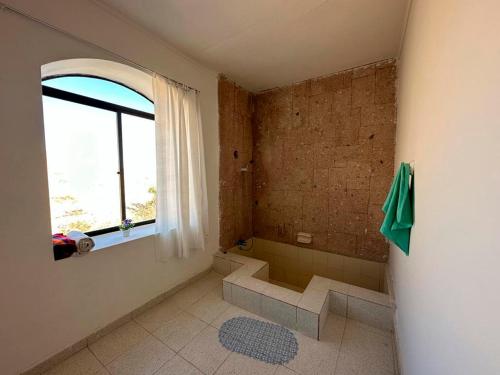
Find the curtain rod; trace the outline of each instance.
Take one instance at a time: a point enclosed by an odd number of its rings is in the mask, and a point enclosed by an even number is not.
[[[162,77],[174,84],[182,87],[186,89],[192,90],[199,93],[199,90],[161,74],[134,61],[124,57],[117,53],[111,51],[94,43],[74,35],[61,29],[46,22],[36,18],[26,13],[11,7],[5,4],[0,2],[0,10],[4,11],[7,10],[15,14],[40,24],[48,28],[66,36],[77,41],[98,49],[105,52],[110,55],[140,70],[153,76],[157,75]]]

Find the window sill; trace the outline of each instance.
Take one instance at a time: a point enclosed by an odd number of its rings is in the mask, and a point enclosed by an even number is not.
[[[125,243],[147,237],[155,235],[155,224],[141,225],[143,226],[134,227],[130,232],[129,237],[124,237],[121,231],[112,232],[92,237],[95,243],[95,247],[90,251],[92,252],[101,250],[106,248]]]

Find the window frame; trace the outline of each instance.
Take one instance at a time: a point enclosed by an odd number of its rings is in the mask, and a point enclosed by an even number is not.
[[[120,204],[121,220],[123,221],[126,217],[125,176],[123,157],[122,120],[122,114],[130,115],[151,120],[155,119],[154,114],[97,99],[55,88],[43,85],[44,81],[56,78],[69,77],[81,77],[97,79],[111,82],[117,84],[135,92],[154,104],[154,102],[141,93],[119,82],[98,76],[79,74],[67,74],[63,75],[54,75],[46,77],[42,79],[42,97],[44,96],[67,101],[108,111],[115,112],[116,116],[118,150],[118,158],[119,162],[117,174],[120,176]],[[119,231],[119,226],[115,226],[86,232],[84,233],[89,236],[94,236]],[[155,223],[156,219],[152,219],[135,223],[135,226],[145,225]]]

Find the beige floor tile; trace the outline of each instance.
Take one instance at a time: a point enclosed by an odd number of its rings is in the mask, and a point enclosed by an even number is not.
[[[148,375],[152,374],[162,367],[167,361],[175,356],[175,353],[154,337],[150,336],[149,337],[116,359],[107,366],[109,372],[113,375]]]
[[[134,321],[131,321],[116,329],[107,335],[98,340],[89,347],[99,361],[105,365],[109,363],[120,355],[124,353],[144,339],[149,336],[148,332]]]
[[[358,321],[376,328],[384,330],[390,333],[393,329],[393,313],[392,308],[350,296],[348,297],[347,312],[347,317],[354,320]]]
[[[386,332],[378,330],[374,328],[352,320],[348,320],[343,338],[335,375],[348,375],[352,374],[359,375],[386,375],[394,373],[393,349],[392,338],[388,336]]]
[[[200,299],[210,291],[205,289],[207,288],[197,283],[196,284],[192,284],[181,290],[175,294],[170,298],[170,301],[179,308],[185,310],[189,308],[189,307]]]
[[[323,340],[321,342],[298,333],[295,334],[298,342],[299,348],[297,356],[291,361],[284,366],[300,374],[307,375],[333,374],[341,344],[342,336],[345,324],[345,319],[334,315],[329,315],[322,333]]]
[[[274,365],[263,362],[238,353],[231,353],[230,355],[224,362],[217,371],[215,375],[273,375],[277,369],[278,365]]]
[[[232,318],[239,317],[247,317],[264,321],[268,321],[268,320],[256,315],[249,312],[236,306],[231,305],[228,309],[215,320],[210,325],[218,329],[221,327],[224,322]]]
[[[222,287],[222,280],[224,276],[212,271],[206,275],[202,278],[189,285],[175,294],[169,300],[178,307],[184,310],[188,309],[191,305],[199,300],[211,291],[218,287]]]
[[[225,276],[221,274],[214,271],[212,271],[206,276],[206,280],[207,280],[216,284],[217,286],[221,280],[222,281],[225,277]]]
[[[204,294],[205,294],[217,287],[222,286],[222,281],[224,277],[223,275],[217,273],[212,271],[206,275],[202,278],[191,284],[192,287],[199,290]]]
[[[162,366],[159,371],[153,375],[202,375],[204,374],[191,364],[185,360],[181,357],[177,355],[172,359]]]
[[[223,300],[222,295],[222,289],[217,287],[192,305],[187,309],[188,312],[209,324],[212,322],[226,310],[230,307],[229,303]]]
[[[94,355],[86,348],[73,355],[50,370],[44,374],[47,375],[92,375],[96,374],[104,368]]]
[[[213,260],[213,264],[212,266],[214,271],[222,275],[228,276],[231,272],[231,267],[230,260],[228,260],[218,257],[214,257]]]
[[[314,339],[301,335],[298,337],[299,349],[297,356],[285,366],[302,375],[310,375],[315,374],[319,375],[328,374],[333,374],[335,368],[338,352],[333,348],[326,346]]]
[[[135,318],[133,319],[147,330],[151,333],[167,323],[178,315],[181,311],[177,305],[172,299],[172,297],[153,307]]]
[[[157,338],[173,350],[177,352],[190,342],[194,337],[204,329],[208,324],[187,313],[182,313],[157,330],[153,333]]]
[[[333,314],[329,314],[319,342],[294,331],[299,344],[299,352],[293,360],[283,366],[275,366],[226,350],[219,342],[217,329],[226,321],[239,315],[264,321],[268,320],[223,301],[221,296],[222,276],[212,272],[167,300],[136,317],[135,321],[129,322],[106,335],[91,345],[90,349],[83,349],[49,371],[45,375],[153,375],[185,374],[190,375],[234,374],[293,375],[299,374],[362,375],[394,375],[393,337],[391,332],[385,331]],[[106,370],[99,361],[108,365]],[[180,352],[177,357],[172,349]],[[155,338],[146,332],[154,332]],[[181,306],[190,312],[182,311]]]
[[[394,336],[392,332],[380,329],[364,323],[357,320],[351,319],[348,318],[345,322],[350,321],[351,324],[355,325],[359,325],[360,329],[365,330],[374,334],[384,336],[392,340]]]
[[[220,343],[218,337],[218,330],[210,326],[205,329],[186,346],[179,353],[182,357],[191,363],[207,375],[212,375],[219,367],[229,355],[231,352],[224,348]]]
[[[335,375],[362,375],[366,374],[373,375],[392,375],[395,373],[391,371],[389,371],[389,372],[382,369],[374,368],[373,369],[368,371],[366,370],[358,370],[360,369],[356,367],[350,368],[343,367],[341,368],[337,368]]]
[[[223,284],[222,282],[215,287],[216,288],[211,289],[210,293],[213,293],[217,295],[221,298],[223,298]]]
[[[347,320],[346,318],[333,314],[328,314],[326,322],[323,328],[321,336],[322,342],[328,345],[335,346],[340,346]]]
[[[283,366],[278,366],[278,368],[274,375],[295,375],[297,374],[293,371]]]

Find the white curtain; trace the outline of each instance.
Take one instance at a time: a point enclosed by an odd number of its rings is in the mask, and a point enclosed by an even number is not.
[[[174,256],[188,258],[192,250],[204,250],[206,238],[208,234],[208,216],[206,179],[202,127],[198,93],[169,81],[163,77],[157,75],[153,79],[156,131],[157,191],[156,222],[156,251],[158,259],[164,261],[169,257]]]

